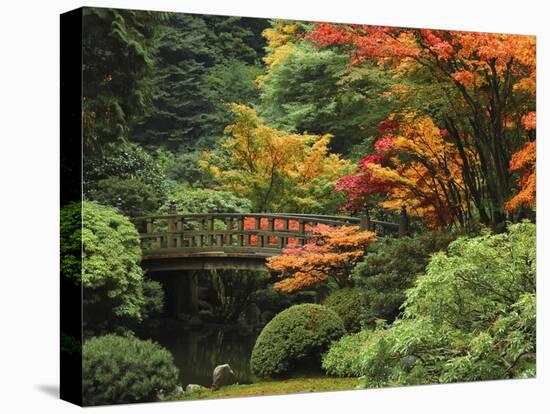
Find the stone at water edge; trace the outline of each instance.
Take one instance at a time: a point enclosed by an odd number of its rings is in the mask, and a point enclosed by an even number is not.
[[[186,393],[191,393],[197,391],[203,390],[207,390],[207,388],[202,386],[198,384],[188,384],[185,390]]]
[[[213,383],[212,385],[214,389],[217,389],[224,386],[231,385],[236,383],[236,378],[234,373],[229,364],[224,364],[216,367],[213,372]]]

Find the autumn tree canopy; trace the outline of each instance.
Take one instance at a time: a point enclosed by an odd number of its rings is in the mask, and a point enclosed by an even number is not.
[[[277,272],[282,280],[274,285],[276,289],[286,292],[292,292],[303,289],[324,286],[332,280],[340,287],[348,286],[351,282],[350,271],[363,256],[368,245],[374,241],[375,233],[368,231],[359,231],[359,227],[353,226],[332,227],[325,225],[318,225],[313,229],[310,241],[303,246],[296,245],[287,247],[282,255],[269,258],[267,264],[269,269]]]
[[[205,151],[200,164],[204,171],[210,173],[223,189],[231,191],[237,195],[244,196],[252,201],[254,210],[258,212],[271,211],[290,211],[304,213],[335,211],[343,200],[333,191],[336,180],[352,170],[352,164],[338,155],[329,153],[328,144],[330,140],[330,135],[321,136],[291,133],[266,125],[253,109],[239,104],[231,104],[232,111],[237,117],[235,122],[225,129],[229,137],[221,146],[220,151]]]
[[[445,132],[445,141],[453,145],[458,157],[456,161],[461,168],[459,172],[465,190],[472,200],[481,221],[488,224],[496,224],[502,222],[505,212],[505,205],[514,193],[515,181],[510,171],[512,155],[535,137],[525,129],[522,120],[535,110],[536,63],[535,54],[535,38],[530,36],[435,30],[404,29],[361,25],[341,25],[320,23],[306,36],[320,48],[333,47],[346,50],[351,56],[353,65],[375,64],[384,66],[403,80],[402,94],[415,93],[414,88],[408,88],[407,83],[411,78],[420,79],[427,73],[426,81],[438,85],[447,97],[445,112],[439,114],[434,123]],[[528,180],[520,179],[520,187],[527,185]]]
[[[336,189],[346,193],[350,202],[346,207],[356,210],[362,206],[364,199],[377,195],[383,195],[378,204],[387,209],[399,212],[403,208],[407,208],[421,218],[428,227],[435,227],[455,223],[464,224],[471,215],[471,206],[466,188],[462,180],[462,168],[460,158],[455,146],[444,139],[447,132],[439,130],[430,117],[410,113],[392,117],[392,121],[383,123],[379,129],[381,136],[374,145],[375,153],[364,158],[354,175],[341,178],[337,183]]]

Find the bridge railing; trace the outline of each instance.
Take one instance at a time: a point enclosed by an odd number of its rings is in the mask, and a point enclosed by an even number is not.
[[[316,225],[323,224],[331,226],[352,225],[375,231],[380,234],[396,233],[400,230],[398,224],[373,220],[366,221],[358,217],[312,215],[277,213],[252,213],[248,214],[238,213],[193,213],[191,214],[173,214],[139,217],[132,219],[140,234],[142,249],[146,252],[166,253],[175,251],[193,254],[223,251],[229,253],[249,252],[253,251],[258,254],[276,254],[290,244],[304,245],[311,236],[311,232]]]

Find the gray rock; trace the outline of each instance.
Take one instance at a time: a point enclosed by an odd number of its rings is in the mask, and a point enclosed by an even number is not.
[[[213,388],[217,389],[225,386],[234,384],[236,382],[236,378],[234,373],[229,364],[224,364],[216,367],[213,372],[213,385],[212,383]]]
[[[178,395],[180,395],[184,393],[186,391],[184,391],[182,386],[180,385],[179,385],[174,389],[173,394]]]
[[[400,361],[402,367],[405,371],[409,371],[415,365],[417,361],[417,357],[409,355],[409,356],[402,357]]]
[[[207,390],[207,388],[202,386],[198,384],[188,384],[185,390],[186,393],[190,393],[202,390]]]
[[[157,400],[164,400],[165,396],[166,398],[165,391],[163,389],[159,389],[157,392],[156,396]]]

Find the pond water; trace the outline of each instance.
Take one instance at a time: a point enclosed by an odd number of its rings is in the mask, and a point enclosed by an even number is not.
[[[175,329],[152,333],[145,336],[154,340],[171,352],[180,373],[180,381],[183,387],[191,383],[206,386],[212,386],[212,375],[214,368],[218,365],[228,363],[232,368],[240,384],[252,383],[256,380],[249,367],[250,357],[254,344],[259,332],[245,335],[234,329],[221,326],[205,327],[197,330]]]

